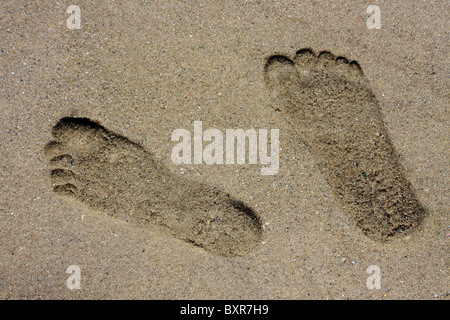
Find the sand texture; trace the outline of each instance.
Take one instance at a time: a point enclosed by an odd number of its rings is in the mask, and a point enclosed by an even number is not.
[[[0,2],[0,141],[1,145],[0,190],[0,299],[449,299],[450,272],[449,169],[449,96],[448,1],[373,1],[381,9],[381,29],[367,28],[367,1],[146,1],[87,1],[74,2],[8,0]],[[178,164],[173,162],[173,130],[185,129],[192,133],[198,120],[207,129],[279,130],[279,168],[277,174],[261,175],[262,164],[196,164]],[[68,29],[69,4],[80,6],[80,29]],[[68,267],[77,265],[81,273],[81,289],[70,289]],[[380,270],[379,288],[367,286],[372,270]]]

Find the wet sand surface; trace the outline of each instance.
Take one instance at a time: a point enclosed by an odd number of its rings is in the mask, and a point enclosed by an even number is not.
[[[448,176],[449,160],[448,113],[449,98],[448,3],[438,0],[412,4],[406,1],[376,1],[381,10],[381,29],[367,29],[367,1],[217,1],[191,2],[137,1],[79,1],[81,12],[81,30],[70,30],[66,25],[68,4],[54,1],[2,1],[0,5],[0,136],[2,157],[0,171],[0,298],[7,299],[449,299],[449,257]],[[367,236],[338,197],[311,148],[301,138],[297,127],[277,109],[263,78],[267,58],[276,54],[290,57],[301,48],[313,48],[315,52],[328,51],[358,62],[379,105],[381,115],[406,180],[427,217],[410,233],[385,242]],[[174,180],[155,189],[157,193],[178,195],[187,218],[198,214],[200,208],[213,211],[214,196],[209,197],[210,190],[218,190],[219,210],[229,210],[228,198],[241,201],[258,215],[262,238],[248,236],[223,255],[208,242],[189,243],[190,235],[170,225],[168,229],[136,224],[115,215],[117,203],[96,203],[92,197],[74,198],[54,193],[52,169],[45,151],[60,119],[67,118],[88,118],[106,130],[137,144],[159,162],[158,168]],[[203,128],[280,129],[280,166],[277,175],[260,175],[261,165],[176,165],[171,161],[174,129],[193,130],[193,121],[202,121]],[[90,173],[98,188],[123,197],[122,204],[144,203],[146,192],[124,194],[116,182],[127,171],[121,168],[104,177],[101,167]],[[81,268],[81,290],[68,290],[66,269],[73,264]],[[367,270],[373,264],[381,270],[381,289],[367,289]],[[233,236],[231,228],[222,233]],[[144,163],[138,155],[135,163]]]

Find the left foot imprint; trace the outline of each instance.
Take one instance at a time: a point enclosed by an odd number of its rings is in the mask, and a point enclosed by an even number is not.
[[[175,237],[202,248],[212,253],[226,256],[245,255],[259,245],[262,239],[262,225],[259,217],[253,210],[240,201],[229,197],[219,190],[199,183],[189,181],[171,174],[139,145],[122,136],[115,134],[86,118],[63,118],[54,127],[52,131],[54,139],[46,145],[45,152],[49,160],[50,172],[54,192],[71,197],[87,205],[93,209],[107,213],[115,218],[124,219],[135,225],[168,233]]]

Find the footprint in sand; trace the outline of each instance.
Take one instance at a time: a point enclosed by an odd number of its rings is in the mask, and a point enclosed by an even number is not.
[[[260,218],[253,210],[240,201],[231,198],[218,189],[190,181],[170,173],[142,147],[126,138],[113,133],[86,118],[63,118],[54,127],[52,131],[54,139],[46,145],[45,152],[48,157],[51,169],[50,173],[55,193],[71,197],[98,211],[104,212],[116,218],[123,219],[137,226],[168,233],[179,239],[203,248],[215,254],[229,256],[246,254],[258,245],[262,238],[262,230]]]
[[[335,193],[366,235],[377,240],[386,240],[406,234],[420,224],[425,216],[425,211],[416,196],[410,183],[405,177],[398,156],[388,135],[382,116],[380,107],[357,61],[349,61],[344,57],[335,57],[331,52],[322,52],[317,55],[310,49],[303,49],[298,51],[293,59],[280,55],[275,55],[268,58],[264,73],[266,85],[273,100],[276,109],[280,111],[297,131],[301,140],[309,147],[316,160],[318,166]]]

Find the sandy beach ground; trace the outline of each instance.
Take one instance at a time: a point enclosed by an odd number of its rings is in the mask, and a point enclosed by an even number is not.
[[[449,98],[448,1],[313,1],[111,1],[7,1],[0,1],[0,140],[1,146],[0,191],[0,299],[449,299],[449,131]],[[421,225],[408,236],[385,242],[373,240],[364,234],[334,195],[309,149],[299,140],[297,132],[282,115],[274,110],[264,80],[264,63],[273,54],[292,55],[301,48],[313,48],[317,53],[324,50],[358,61],[379,103],[387,130],[414,191],[428,214]],[[253,208],[264,225],[262,242],[247,254],[237,257],[216,255],[152,228],[138,228],[123,220],[54,192],[44,148],[52,138],[52,128],[62,117],[86,117],[115,133],[139,144],[161,162],[172,176],[216,187]],[[261,165],[175,165],[170,158],[175,142],[170,138],[175,129],[193,130],[193,121],[202,121],[203,128],[280,129],[280,166],[277,175],[260,175]],[[381,9],[381,29],[368,29],[366,9],[371,3]],[[81,290],[69,290],[67,267],[79,266],[81,273]],[[80,6],[81,29],[68,29],[69,5]],[[368,267],[379,266],[381,289],[367,288]]]

